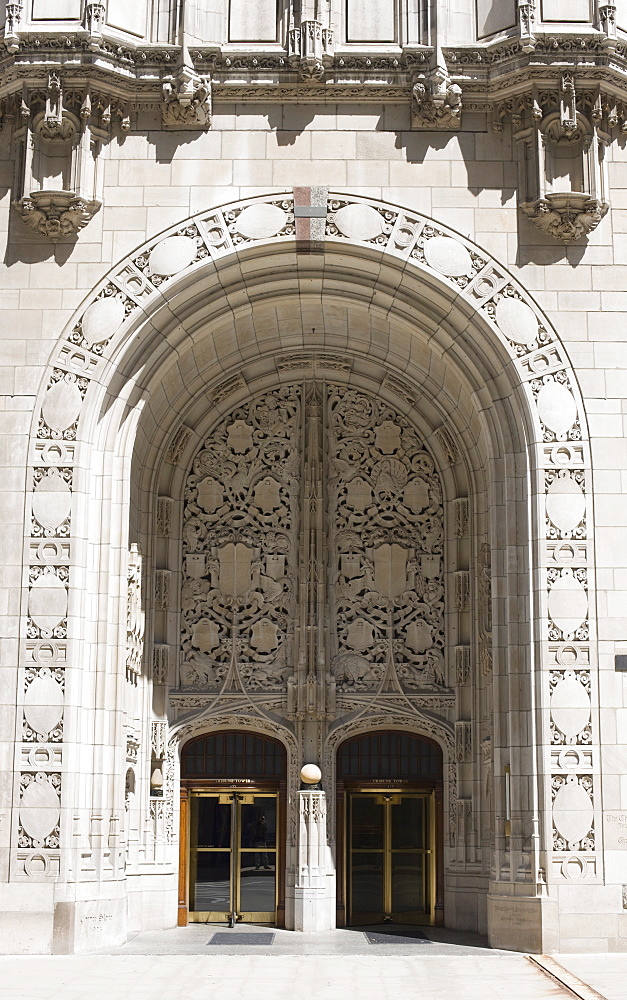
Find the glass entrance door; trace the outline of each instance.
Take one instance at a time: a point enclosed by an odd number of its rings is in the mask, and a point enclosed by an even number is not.
[[[365,792],[348,794],[348,880],[350,924],[359,925],[388,921],[412,924],[434,923],[435,871],[433,851],[434,835],[434,813],[431,793]]]
[[[276,839],[277,819],[277,793],[226,791],[192,793],[190,815],[190,920],[197,922],[234,922],[276,923],[277,853]]]

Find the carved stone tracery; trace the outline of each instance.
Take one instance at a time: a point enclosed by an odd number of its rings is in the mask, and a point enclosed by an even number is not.
[[[325,520],[329,546],[329,613],[332,669],[340,690],[377,690],[392,665],[397,681],[409,691],[445,689],[442,487],[433,460],[410,424],[388,405],[362,392],[328,385],[303,387],[296,385],[268,392],[231,412],[205,441],[187,481],[183,533],[184,580],[181,688],[213,691],[221,687],[235,667],[246,690],[283,689],[295,669],[297,550],[308,560],[298,593],[308,602],[299,647],[309,675],[327,651],[308,649],[320,624],[314,610],[324,578],[319,543],[310,540]],[[320,464],[326,462],[326,513]],[[327,443],[327,457],[315,453],[324,437]],[[302,414],[306,411],[306,432],[301,443]]]
[[[286,387],[267,393],[232,412],[207,439],[195,460],[187,482],[183,531],[184,577],[182,593],[183,621],[181,687],[210,690],[224,682],[232,659],[236,659],[241,680],[251,689],[284,687],[291,660],[290,626],[294,603],[298,518],[300,399],[298,387]]]
[[[442,688],[445,683],[444,650],[443,522],[442,489],[433,459],[410,424],[387,404],[352,389],[328,390],[328,427],[330,483],[329,522],[331,529],[331,587],[335,643],[333,664],[339,690],[365,690],[377,688],[392,660],[400,683],[410,690]]]

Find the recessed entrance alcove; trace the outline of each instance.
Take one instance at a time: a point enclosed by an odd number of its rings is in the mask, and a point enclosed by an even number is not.
[[[589,787],[557,751],[549,778],[529,748],[536,725],[561,725],[548,715],[552,692],[591,668],[584,552],[560,542],[574,516],[573,493],[585,497],[585,420],[578,389],[561,343],[532,299],[496,261],[457,234],[398,206],[300,188],[297,200],[322,198],[326,213],[321,235],[302,228],[291,191],[201,213],[158,237],[120,263],[76,314],[40,395],[41,428],[65,450],[71,428],[78,484],[71,530],[85,541],[77,547],[71,586],[111,602],[120,639],[111,655],[126,678],[119,700],[118,739],[130,747],[136,727],[150,731],[150,760],[130,763],[134,793],[128,800],[127,870],[149,863],[151,884],[121,875],[132,928],[148,908],[164,926],[188,919],[249,920],[312,931],[384,919],[487,931],[493,944],[538,951],[553,940],[558,887],[576,868],[592,888],[598,876]],[[124,773],[111,766],[112,805],[124,805]],[[96,625],[76,616],[77,642],[93,646]],[[32,614],[41,619],[40,591],[58,589],[48,569],[35,592]],[[306,764],[320,767],[320,783],[300,782]],[[142,845],[148,829],[153,846],[148,858]],[[111,889],[104,877],[98,888],[105,901]],[[580,756],[595,749],[587,735]]]

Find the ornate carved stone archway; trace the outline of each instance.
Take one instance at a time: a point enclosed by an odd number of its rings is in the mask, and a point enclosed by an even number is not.
[[[164,554],[178,531],[170,498],[181,496],[183,477],[209,426],[251,392],[323,371],[348,384],[374,388],[423,429],[437,462],[463,539],[469,511],[482,546],[492,542],[493,560],[478,550],[478,588],[486,587],[491,573],[499,581],[494,683],[516,670],[528,679],[530,731],[538,745],[551,746],[549,771],[540,774],[513,729],[473,734],[502,789],[504,762],[514,775],[526,774],[537,798],[528,806],[515,796],[511,838],[497,837],[495,871],[516,854],[534,897],[543,872],[550,882],[568,879],[576,868],[589,883],[601,878],[595,846],[598,804],[594,796],[596,723],[593,711],[576,733],[565,716],[550,713],[551,692],[577,684],[577,698],[594,706],[591,547],[588,530],[590,463],[582,398],[562,343],[531,297],[497,261],[457,234],[412,211],[360,198],[300,188],[295,203],[293,192],[252,199],[199,214],[155,238],[116,266],[80,307],[55,348],[35,412],[32,439],[32,519],[27,528],[31,556],[23,655],[28,685],[38,681],[58,685],[59,720],[42,741],[61,744],[70,756],[84,737],[59,729],[64,711],[81,702],[82,643],[94,645],[99,625],[90,624],[85,602],[104,588],[113,603],[120,602],[119,576],[129,577],[128,614],[115,615],[107,648],[88,662],[95,675],[111,661],[124,668],[115,646],[131,648],[125,663],[131,683],[136,683],[141,643],[151,647],[150,668],[156,687],[168,680],[168,644],[157,637],[176,599],[176,580]],[[28,829],[30,787],[36,770],[26,764],[21,789],[22,825],[15,830],[14,877],[24,879],[35,854],[45,856],[45,878],[57,872],[69,829],[66,812],[40,842]],[[484,601],[484,619],[470,638],[456,643],[454,673],[461,689],[470,681],[470,644],[490,671],[488,605]],[[143,542],[155,596],[145,590],[143,603],[151,613],[146,636],[137,582],[141,569],[138,552],[130,563],[120,544],[130,521],[131,535]],[[65,803],[74,794],[55,747],[38,779]],[[98,581],[90,576],[90,532],[95,524],[110,525],[112,511],[119,520],[118,536],[96,537],[111,554],[98,564]],[[451,580],[460,615],[469,602],[469,547]],[[529,622],[507,624],[506,601],[522,596],[528,603]],[[462,709],[454,731],[461,764],[473,733]],[[529,560],[522,584],[506,563],[507,550]],[[543,820],[540,837],[528,844],[530,815]],[[96,811],[95,792],[80,804],[85,818]],[[574,799],[590,823],[570,823]],[[93,727],[97,743],[105,724],[96,708]],[[69,703],[63,690],[66,676],[73,678]],[[26,742],[36,737],[26,715]],[[109,766],[94,753],[94,771]],[[304,210],[322,204],[326,215]]]

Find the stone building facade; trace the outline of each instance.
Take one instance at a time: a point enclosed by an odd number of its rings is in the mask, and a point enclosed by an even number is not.
[[[486,932],[494,946],[534,951],[621,950],[627,937],[627,545],[625,389],[627,385],[627,6],[595,0],[299,0],[107,0],[32,0],[6,4],[0,62],[2,501],[3,516],[0,769],[0,942],[8,952],[80,952],[123,942],[131,932],[199,919],[256,919],[309,931],[385,918]],[[319,766],[322,782],[300,786],[306,764]]]

